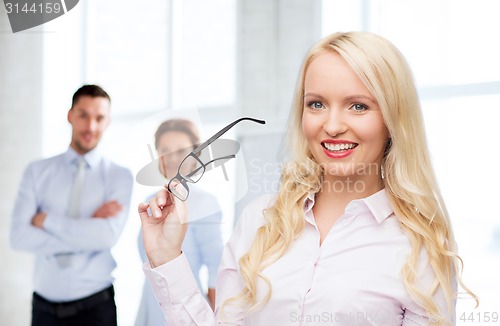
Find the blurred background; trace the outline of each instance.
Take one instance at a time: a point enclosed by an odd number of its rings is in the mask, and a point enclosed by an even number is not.
[[[170,110],[197,109],[203,140],[238,117],[249,116],[266,120],[267,126],[242,123],[225,135],[240,142],[245,164],[229,166],[229,186],[210,189],[218,197],[224,213],[223,236],[227,239],[242,207],[260,193],[276,191],[276,182],[279,176],[278,153],[299,67],[306,52],[321,37],[336,31],[363,30],[379,33],[393,42],[404,54],[412,67],[420,93],[432,158],[442,192],[451,215],[461,255],[465,263],[464,280],[481,299],[480,310],[473,310],[473,301],[464,296],[457,304],[457,324],[477,324],[468,318],[472,312],[500,312],[500,282],[497,273],[500,268],[500,214],[496,204],[500,191],[499,151],[495,147],[500,138],[500,44],[498,40],[500,3],[495,0],[234,0],[82,0],[74,9],[56,20],[23,32],[12,34],[5,9],[0,8],[0,154],[0,249],[2,264],[0,271],[0,325],[30,325],[33,259],[30,254],[9,249],[8,234],[14,200],[23,170],[29,162],[65,152],[70,140],[70,127],[66,119],[72,95],[84,82],[100,84],[112,97],[112,121],[100,146],[107,157],[131,169],[134,175],[151,160],[147,146],[152,140],[154,130],[143,123]],[[156,189],[135,184],[128,224],[113,251],[118,267],[114,273],[119,326],[133,325],[144,279],[136,241],[140,225],[136,212],[137,204]],[[236,198],[233,190],[244,185],[246,196]]]

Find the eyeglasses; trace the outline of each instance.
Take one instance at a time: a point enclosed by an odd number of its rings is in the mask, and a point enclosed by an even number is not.
[[[211,164],[221,165],[233,158],[235,158],[235,154],[224,155],[213,159],[208,151],[209,159],[206,163],[200,157],[204,149],[213,143],[221,136],[238,123],[245,120],[252,121],[261,124],[265,124],[265,120],[260,120],[248,117],[244,117],[236,120],[222,129],[196,148],[183,159],[179,166],[176,176],[170,180],[167,187],[168,191],[178,198],[183,201],[188,200],[189,192],[188,182],[193,183],[198,182]]]
[[[163,186],[169,181],[166,177],[167,175],[173,175],[178,171],[180,164],[197,146],[191,146],[174,152],[170,151],[165,153],[162,152],[160,157],[154,159],[148,164],[141,168],[136,177],[136,182],[146,186]],[[235,140],[218,138],[212,142],[209,146],[196,155],[201,162],[207,162],[205,165],[205,172],[220,166],[225,174],[226,181],[228,178],[225,171],[224,164],[238,153],[241,145]],[[200,173],[200,163],[196,161],[190,160],[196,164],[183,164],[181,171],[182,175],[192,174],[191,178]],[[149,153],[153,156],[151,149]],[[220,159],[213,160],[214,157]]]

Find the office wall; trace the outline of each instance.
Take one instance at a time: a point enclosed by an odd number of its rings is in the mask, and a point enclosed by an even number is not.
[[[27,162],[38,158],[41,153],[42,119],[42,91],[41,87],[42,73],[42,44],[40,33],[37,29],[17,34],[12,34],[5,10],[0,10],[0,128],[1,132],[0,143],[0,247],[1,266],[0,271],[0,324],[5,325],[28,325],[31,317],[30,308],[26,303],[30,301],[32,286],[32,268],[33,260],[30,254],[11,251],[9,244],[10,217],[16,193],[24,167],[20,162]]]

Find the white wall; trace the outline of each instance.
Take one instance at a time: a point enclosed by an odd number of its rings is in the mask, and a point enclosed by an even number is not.
[[[30,301],[32,293],[32,275],[31,270],[33,263],[32,255],[12,251],[9,246],[8,237],[10,225],[10,216],[19,182],[26,163],[39,157],[41,153],[42,119],[42,56],[34,54],[43,52],[39,29],[12,35],[6,12],[2,9],[0,13],[0,128],[2,135],[0,139],[0,256],[2,260],[0,272],[0,324],[5,325],[28,325],[30,321]]]

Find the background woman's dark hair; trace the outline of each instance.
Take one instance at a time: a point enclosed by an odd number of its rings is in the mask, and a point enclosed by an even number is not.
[[[185,119],[171,119],[166,121],[165,121],[160,125],[155,133],[155,148],[157,149],[159,144],[159,140],[162,135],[168,132],[180,132],[186,134],[190,139],[194,147],[197,147],[200,141],[198,131],[194,123],[189,120]]]
[[[94,85],[84,85],[78,89],[74,94],[72,100],[72,104],[71,109],[77,103],[80,98],[80,97],[87,96],[94,97],[92,98],[99,97],[103,97],[107,99],[111,102],[111,100],[109,96],[100,86]]]

